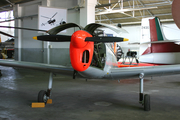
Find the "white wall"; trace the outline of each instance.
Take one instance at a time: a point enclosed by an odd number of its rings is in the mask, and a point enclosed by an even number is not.
[[[69,43],[51,43],[49,44],[53,47],[49,50],[47,42],[37,41],[32,39],[33,35],[34,36],[42,35],[42,33],[38,33],[37,31],[17,30],[16,28],[15,33],[15,59],[18,60],[34,62],[40,62],[47,63],[47,58],[54,58],[49,61],[53,60],[55,60],[50,63],[54,64],[59,63],[57,62],[61,60],[58,51],[61,51],[56,49],[62,48],[63,54],[69,53],[63,51],[67,51],[69,47]],[[67,1],[61,0],[37,0],[35,1],[29,2],[17,5],[14,6],[14,14],[15,18],[17,17],[21,17],[34,15],[36,15],[32,17],[28,17],[21,19],[15,20],[15,26],[18,27],[22,27],[29,28],[38,29],[38,6],[50,7],[59,8],[64,8],[66,9],[71,8],[78,5],[78,4],[77,0],[65,0]],[[67,20],[68,24],[70,22],[79,23],[79,11],[73,10],[68,10],[67,13]],[[68,29],[66,34],[70,34],[70,35],[74,32],[74,28],[69,30]],[[68,60],[63,60],[69,62],[69,58],[64,58]],[[49,55],[51,57],[46,57]],[[65,63],[63,64],[67,64],[69,63]],[[49,53],[48,50],[50,51]]]

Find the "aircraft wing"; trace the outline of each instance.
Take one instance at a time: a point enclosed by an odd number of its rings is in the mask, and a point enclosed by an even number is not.
[[[111,68],[108,75],[106,75],[114,79],[120,79],[129,78],[140,77],[138,76],[142,73],[144,73],[144,77],[153,76],[163,76],[168,75],[179,74],[180,72],[180,65],[164,65],[160,66],[155,66],[139,67],[129,67],[115,68]]]
[[[71,67],[64,66],[58,65],[46,64],[40,63],[26,62],[22,61],[6,60],[0,60],[0,65],[4,66],[15,67],[24,68],[38,70],[50,72],[57,73],[59,73],[67,75],[71,75],[72,77],[74,69]]]

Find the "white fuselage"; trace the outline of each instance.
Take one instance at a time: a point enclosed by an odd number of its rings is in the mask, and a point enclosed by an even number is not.
[[[139,61],[143,63],[147,63],[160,64],[180,64],[180,52],[172,52],[168,53],[152,53],[143,55],[139,57]]]

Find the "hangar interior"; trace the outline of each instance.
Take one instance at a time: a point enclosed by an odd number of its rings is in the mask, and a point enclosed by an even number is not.
[[[57,120],[61,119],[74,120],[111,120],[122,119],[127,120],[132,119],[145,120],[159,119],[167,120],[180,118],[179,111],[180,104],[179,103],[180,95],[179,91],[180,85],[178,80],[180,75],[161,77],[147,77],[144,81],[146,94],[151,94],[151,107],[152,111],[148,112],[144,112],[138,103],[139,87],[139,79],[129,79],[112,81],[102,80],[75,79],[59,74],[53,75],[54,82],[52,95],[53,103],[43,108],[31,108],[31,103],[37,100],[37,92],[41,89],[46,89],[49,75],[50,74],[45,72],[18,68],[0,66],[2,73],[0,80],[0,93],[2,94],[0,98],[0,120],[29,120],[33,119],[38,120],[50,119]],[[8,18],[4,19],[0,18],[0,26],[8,25],[9,26],[35,29],[39,29],[39,25],[42,27],[47,24],[54,27],[54,24],[47,23],[58,15],[58,12],[48,13],[50,11],[42,12],[42,16],[38,15],[40,11],[39,7],[50,8],[54,9],[59,8],[67,11],[66,18],[60,19],[59,24],[63,21],[67,23],[76,23],[84,27],[90,23],[103,23],[110,24],[115,26],[120,23],[123,29],[129,32],[118,34],[109,29],[103,28],[102,29],[105,34],[110,34],[114,36],[128,38],[130,41],[118,43],[122,48],[125,54],[129,49],[133,51],[139,51],[139,44],[130,44],[139,42],[141,38],[141,22],[142,18],[151,17],[159,17],[162,24],[163,31],[167,39],[180,39],[180,31],[174,22],[171,11],[171,7],[173,0],[65,0],[0,0],[0,12],[14,11],[7,13]],[[39,63],[55,64],[59,64],[67,66],[71,66],[71,62],[69,56],[69,42],[48,42],[33,40],[32,37],[40,35],[47,35],[47,33],[36,31],[8,28],[9,29],[0,28],[0,31],[3,31],[14,36],[14,59],[18,61],[23,61]],[[71,28],[59,34],[62,35],[71,35],[79,28]],[[1,35],[1,41],[4,41],[8,38]],[[39,24],[39,18],[42,18],[45,22]]]
[[[129,43],[135,43],[140,41],[141,37],[141,19],[143,18],[156,16],[160,19],[164,33],[167,39],[173,40],[180,38],[179,30],[174,23],[171,12],[171,8],[172,0],[151,0],[149,1],[145,0],[141,1],[137,0],[123,1],[119,0],[104,0],[92,1],[87,3],[83,0],[63,1],[49,0],[37,0],[29,1],[19,0],[15,1],[11,0],[10,2],[2,1],[1,7],[1,11],[13,10],[14,20],[10,22],[6,22],[9,20],[1,20],[1,24],[4,25],[9,24],[18,27],[37,29],[39,28],[38,17],[39,6],[44,6],[54,8],[63,8],[67,9],[67,23],[76,23],[82,26],[85,26],[89,23],[94,23],[92,22],[100,23],[104,23],[114,25],[121,24],[123,29],[124,29],[129,33],[123,33],[117,34],[112,31],[108,29],[103,29],[105,34],[111,34],[114,36],[121,36],[129,39],[129,42],[118,43],[122,48],[125,54],[129,49],[138,52],[137,57],[139,57],[139,45],[135,44],[133,45]],[[15,45],[14,47],[15,51],[14,56],[15,60],[35,62],[56,64],[63,63],[63,65],[70,65],[69,58],[65,57],[62,58],[58,55],[60,51],[62,57],[64,53],[68,53],[69,43],[50,43],[38,41],[35,41],[31,38],[34,36],[46,34],[35,31],[12,29],[8,28],[10,34],[14,34],[15,38]],[[71,35],[77,28],[67,29],[67,32],[59,33],[62,34]],[[3,42],[7,39],[2,34]],[[126,12],[122,11],[123,9],[128,11]],[[5,28],[1,28],[2,32]]]

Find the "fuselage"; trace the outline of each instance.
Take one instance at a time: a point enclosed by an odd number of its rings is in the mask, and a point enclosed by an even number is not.
[[[143,47],[145,48],[143,53],[142,54],[139,58],[139,61],[145,63],[162,64],[180,64],[180,45],[176,44],[173,42],[165,42],[163,43],[151,43],[149,46],[145,47],[144,46],[146,45],[140,45],[140,50],[143,49]]]
[[[152,53],[143,55],[139,57],[139,61],[145,63],[160,64],[164,65],[173,64],[180,64],[180,52],[172,52],[170,53]]]
[[[110,43],[100,43],[95,45],[95,49],[92,62],[90,67],[86,70],[82,72],[79,72],[80,75],[87,78],[93,79],[97,79],[110,78],[109,73],[111,68],[115,68],[116,67],[115,64],[117,64],[117,59],[114,53]]]

